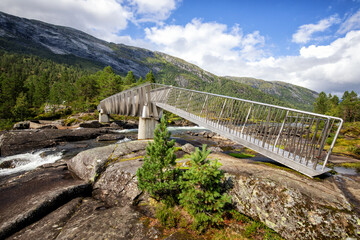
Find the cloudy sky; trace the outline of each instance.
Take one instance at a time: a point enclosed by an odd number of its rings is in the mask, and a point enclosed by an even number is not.
[[[279,80],[306,87],[318,91],[339,94],[346,90],[353,90],[360,94],[360,0],[221,0],[58,0],[54,1],[44,0],[0,0],[0,11],[19,16],[71,27],[81,30],[104,40],[136,46],[163,52],[184,59],[220,76],[242,76],[260,78],[266,80]]]

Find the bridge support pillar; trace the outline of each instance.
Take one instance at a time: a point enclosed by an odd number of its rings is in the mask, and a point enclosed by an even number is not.
[[[99,115],[99,122],[102,123],[109,123],[110,121],[110,117],[107,113],[106,115],[102,109],[101,108]]]
[[[140,117],[139,120],[138,134],[138,138],[139,140],[148,139],[153,139],[154,135],[154,131],[156,127],[157,123],[156,119],[152,118],[144,118]]]

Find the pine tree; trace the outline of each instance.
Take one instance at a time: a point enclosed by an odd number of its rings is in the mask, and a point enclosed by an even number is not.
[[[175,141],[170,139],[170,132],[167,131],[167,127],[165,117],[163,117],[154,132],[154,141],[147,146],[146,150],[147,154],[144,160],[145,161],[142,167],[138,169],[137,173],[139,188],[146,191],[155,199],[164,203],[169,206],[174,205],[177,201],[178,184],[177,181],[179,174],[179,169],[174,168],[175,164],[176,156],[174,153],[175,147],[174,149]]]
[[[314,111],[321,114],[325,114],[329,109],[329,100],[325,92],[320,92],[320,93],[314,104]]]
[[[185,172],[180,183],[182,190],[179,196],[180,204],[185,207],[189,213],[194,218],[193,227],[201,231],[212,225],[220,225],[223,221],[222,216],[224,212],[226,204],[231,202],[230,197],[225,192],[222,181],[224,178],[224,172],[218,168],[222,165],[216,161],[218,160],[212,161],[207,160],[210,151],[206,150],[206,146],[204,144],[201,152],[198,147],[191,156],[191,168]]]
[[[136,82],[135,76],[134,76],[132,71],[129,71],[127,74],[126,78],[125,76],[125,80],[124,84],[126,85],[130,85]]]
[[[28,104],[26,97],[26,93],[25,95],[22,91],[17,98],[16,101],[16,103],[13,109],[12,108],[12,112],[16,120],[23,120],[29,115]]]
[[[155,83],[155,77],[153,73],[151,72],[153,71],[151,71],[147,73],[145,79],[145,81],[151,83]]]

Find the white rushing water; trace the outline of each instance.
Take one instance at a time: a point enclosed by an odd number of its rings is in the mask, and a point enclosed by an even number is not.
[[[125,137],[125,138],[120,140],[115,143],[119,144],[125,142],[133,141],[132,140],[132,139]]]
[[[34,152],[15,155],[10,156],[6,157],[0,157],[0,176],[4,176],[9,175],[14,173],[28,171],[45,164],[49,163],[53,163],[59,160],[63,157],[63,153],[59,150],[49,149],[42,149]],[[195,126],[190,127],[168,127],[169,132],[173,134],[179,133],[183,133],[187,131],[205,131],[208,130],[202,127]],[[139,129],[126,129],[122,130],[115,130],[112,132],[121,133],[137,133]],[[132,139],[125,137],[125,138],[115,143],[119,144],[120,143],[132,141]]]
[[[52,151],[49,149],[43,149],[38,151],[30,153],[19,154],[6,157],[0,158],[0,164],[5,164],[11,167],[7,168],[0,168],[0,176],[10,175],[11,174],[24,171],[28,171],[33,169],[44,164],[50,163],[54,163],[62,158],[62,152],[46,153]]]

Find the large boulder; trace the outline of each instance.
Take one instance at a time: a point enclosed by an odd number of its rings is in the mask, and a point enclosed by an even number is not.
[[[81,122],[79,126],[83,128],[99,128],[103,126],[100,122],[96,120],[91,120],[93,121],[87,121],[82,123]]]
[[[125,137],[124,135],[114,134],[106,134],[104,135],[98,136],[96,139],[96,141],[115,141],[124,139]]]
[[[31,151],[43,148],[55,146],[60,143],[93,139],[99,136],[110,132],[106,129],[66,129],[62,130],[54,129],[36,129],[32,130],[28,130],[18,130],[8,131],[0,135],[0,156],[4,157],[5,156],[13,155]]]
[[[230,177],[233,187],[230,194],[239,212],[261,221],[287,239],[345,239],[349,237],[356,239],[360,238],[360,213],[359,209],[360,197],[360,176],[353,176],[352,178],[337,176],[332,176],[325,179],[311,179],[292,170],[275,166],[274,167],[244,159],[238,159],[219,153],[209,155],[212,157],[220,159],[227,177]]]
[[[95,184],[94,187],[93,196],[97,199],[99,199],[105,202],[110,206],[115,206],[136,205],[136,202],[140,196],[141,192],[138,188],[138,183],[136,173],[138,168],[142,166],[143,161],[137,160],[125,160],[117,162],[109,165]]]
[[[13,128],[14,130],[29,129],[30,125],[30,121],[21,121],[23,122],[18,122],[14,124]]]
[[[189,143],[187,143],[181,147],[182,151],[187,153],[190,154],[194,152],[195,151],[195,147],[191,144]]]
[[[120,157],[125,155],[145,149],[149,141],[147,140],[137,140],[139,141],[124,142],[124,143],[108,145],[108,146],[91,149],[81,152],[70,160],[68,163],[68,167],[71,172],[81,179],[92,182],[94,182],[101,172],[105,170],[104,166],[112,161],[114,161]]]

